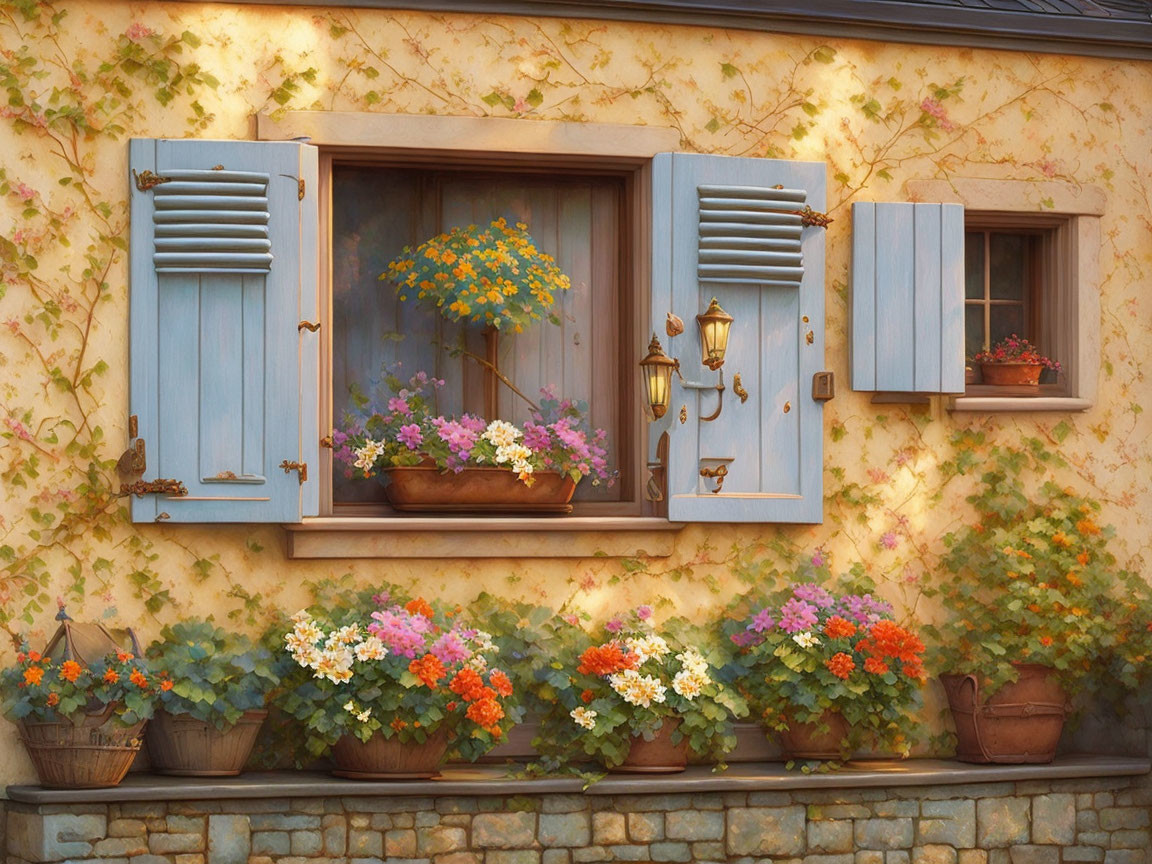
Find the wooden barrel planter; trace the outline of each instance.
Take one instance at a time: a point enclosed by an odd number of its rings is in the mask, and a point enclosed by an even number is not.
[[[1055,680],[1052,668],[1036,664],[1014,664],[1019,674],[1018,680],[1005,685],[985,701],[981,697],[979,679],[974,675],[940,675],[949,702],[958,738],[956,759],[976,763],[1019,764],[1052,762],[1067,715],[1067,696]]]
[[[221,731],[211,724],[188,716],[174,715],[162,710],[157,712],[145,731],[151,766],[157,773],[181,776],[234,776],[240,774],[255,743],[256,738],[268,712],[263,710],[245,712],[234,726]]]

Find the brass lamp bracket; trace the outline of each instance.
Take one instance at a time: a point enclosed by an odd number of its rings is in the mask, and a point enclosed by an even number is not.
[[[680,375],[678,365],[676,370],[682,386],[687,389],[708,390],[715,390],[718,394],[718,401],[716,409],[711,415],[699,417],[702,422],[710,422],[716,419],[720,414],[722,410],[723,400],[723,394],[726,388],[724,382],[723,369],[719,369],[719,381],[715,384],[706,384],[699,382],[687,381]]]

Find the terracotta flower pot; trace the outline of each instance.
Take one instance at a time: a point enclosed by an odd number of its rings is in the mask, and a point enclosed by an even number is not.
[[[446,753],[449,741],[448,729],[442,726],[423,742],[401,742],[398,735],[388,739],[377,733],[366,743],[351,735],[343,736],[333,747],[331,755],[334,766],[332,774],[352,779],[378,780],[428,779],[437,775]]]
[[[576,485],[570,476],[554,472],[536,472],[531,486],[525,484],[510,469],[490,467],[468,467],[459,472],[442,472],[434,465],[388,467],[381,472],[388,480],[385,490],[390,503],[397,510],[408,512],[439,512],[521,514],[564,514],[572,511],[570,502]]]
[[[824,712],[819,721],[808,723],[790,722],[787,730],[779,733],[782,754],[786,760],[838,760],[842,758],[842,743],[849,733],[849,724],[841,714],[835,711],[828,710]]]
[[[68,720],[54,722],[18,721],[20,737],[37,772],[41,785],[56,788],[100,788],[117,786],[124,777],[141,746],[140,734],[145,721],[129,726],[121,725],[109,709],[101,713],[86,715],[78,725]]]
[[[268,712],[263,710],[245,712],[234,726],[222,731],[211,724],[188,716],[173,715],[161,710],[156,713],[146,730],[146,739],[152,768],[158,773],[182,776],[234,776],[241,773]]]
[[[678,719],[664,720],[652,740],[646,740],[641,736],[632,736],[628,756],[621,765],[610,769],[613,773],[681,773],[687,766],[689,749],[687,739],[683,740],[678,744],[672,744],[672,736],[682,722]]]
[[[983,383],[993,385],[1038,385],[1040,375],[1044,367],[1040,364],[1016,363],[981,363],[981,372]]]
[[[1014,664],[1019,674],[1018,681],[1005,685],[985,701],[981,699],[979,679],[975,676],[950,674],[940,676],[947,695],[957,734],[957,760],[968,762],[1010,764],[1052,762],[1067,714],[1067,696],[1055,679],[1053,668],[1036,664]]]

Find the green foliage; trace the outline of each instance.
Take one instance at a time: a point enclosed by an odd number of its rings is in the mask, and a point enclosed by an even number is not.
[[[1121,701],[1124,686],[1136,680],[1130,669],[1118,679],[1094,672],[1124,662],[1117,658],[1135,638],[1138,642],[1133,655],[1144,653],[1139,643],[1149,611],[1147,586],[1132,573],[1120,567],[1112,551],[1114,528],[1099,525],[1100,502],[1048,480],[1034,493],[1022,482],[1025,470],[1049,460],[1027,440],[1024,449],[995,448],[976,492],[968,498],[975,510],[974,522],[946,536],[940,583],[925,590],[926,596],[938,598],[948,617],[940,627],[925,628],[936,643],[929,660],[939,670],[981,675],[990,691],[1017,677],[1012,663],[1037,663],[1053,667],[1066,691],[1087,690],[1112,702]]]
[[[187,715],[224,730],[234,725],[245,712],[264,709],[267,695],[279,684],[280,671],[275,666],[271,652],[263,646],[255,644],[247,637],[218,626],[210,619],[188,619],[163,628],[160,639],[147,648],[146,656],[154,667],[164,670],[173,680],[173,688],[159,694],[160,706],[171,715]]]

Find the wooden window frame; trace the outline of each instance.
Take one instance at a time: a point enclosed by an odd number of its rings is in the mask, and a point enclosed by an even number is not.
[[[643,498],[643,469],[639,436],[632,416],[639,413],[638,375],[619,374],[639,362],[636,347],[642,342],[644,326],[636,311],[639,302],[633,259],[638,168],[592,161],[569,165],[562,160],[532,161],[514,158],[476,160],[454,154],[429,160],[428,154],[360,153],[323,152],[320,158],[320,184],[329,190],[321,202],[322,236],[327,237],[323,272],[322,305],[321,352],[322,360],[321,377],[328,395],[321,406],[321,416],[335,423],[332,351],[335,328],[323,324],[332,321],[333,280],[330,259],[333,239],[332,172],[338,166],[393,168],[401,166],[434,174],[458,172],[462,178],[511,177],[516,175],[553,176],[562,181],[583,176],[620,180],[621,196],[617,221],[622,230],[617,278],[619,289],[615,313],[621,321],[614,350],[619,361],[615,452],[609,454],[610,464],[619,467],[620,500],[614,501],[573,501],[573,516],[642,516],[647,505]],[[325,464],[320,491],[320,516],[407,518],[383,502],[336,502],[334,498],[332,450],[327,449],[320,455]],[[484,416],[493,416],[499,382],[489,372],[485,377]],[[487,345],[490,362],[496,345]]]
[[[680,134],[672,128],[490,118],[307,111],[255,116],[255,135],[258,140],[308,140],[320,148],[319,220],[320,256],[317,290],[321,318],[320,437],[329,434],[332,413],[331,322],[331,159],[362,158],[417,163],[435,160],[486,168],[515,165],[550,171],[629,172],[633,185],[628,217],[636,232],[628,265],[633,292],[636,327],[648,321],[650,304],[651,176],[654,155],[680,149]],[[286,527],[288,558],[589,558],[599,556],[667,557],[675,548],[675,533],[685,526],[670,522],[645,500],[639,514],[524,518],[353,516],[331,514],[331,510]],[[642,495],[647,467],[647,425],[638,405],[631,417],[636,495]],[[317,479],[331,501],[332,452],[323,448]]]

